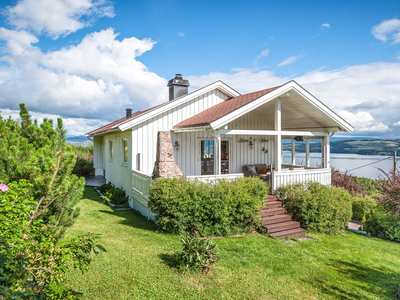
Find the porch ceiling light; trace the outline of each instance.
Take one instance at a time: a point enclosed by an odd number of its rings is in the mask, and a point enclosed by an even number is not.
[[[303,136],[295,136],[294,139],[296,141],[301,141],[299,142],[303,141]]]

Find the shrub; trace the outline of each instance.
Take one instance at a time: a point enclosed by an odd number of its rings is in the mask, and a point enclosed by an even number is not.
[[[383,170],[379,170],[385,175],[381,176],[379,182],[378,180],[379,186],[379,190],[381,194],[380,202],[385,208],[390,209],[392,213],[396,215],[400,215],[400,169],[395,173],[393,169],[389,172],[384,172]]]
[[[252,178],[248,177],[235,179],[231,181],[221,180],[215,183],[206,183],[198,181],[185,181],[184,179],[170,178],[160,178],[153,181],[150,190],[149,206],[156,215],[156,219],[158,227],[163,230],[168,232],[177,233],[192,232],[197,231],[199,235],[204,236],[226,235],[234,233],[248,232],[262,225],[259,212],[262,207],[264,200],[268,190],[267,184],[258,178]]]
[[[125,204],[128,200],[128,197],[122,189],[118,188],[112,188],[107,190],[106,190],[104,195],[105,196],[101,197],[115,205],[121,205]]]
[[[113,188],[112,184],[110,183],[106,183],[98,187],[98,190],[104,195],[106,192],[107,191],[111,189],[112,188]]]
[[[283,186],[277,189],[277,195],[283,202],[288,211],[293,214],[294,220],[299,221],[304,229],[314,231],[335,234],[346,227],[351,217],[352,213],[351,198],[349,193],[342,188],[330,187],[317,183],[300,183],[291,185]]]
[[[198,236],[196,232],[192,235],[188,234],[181,236],[180,240],[183,246],[183,250],[176,255],[177,264],[179,269],[184,273],[187,271],[197,272],[202,271],[206,275],[209,271],[212,264],[219,259],[216,246],[211,240],[204,238],[203,239]]]
[[[394,214],[390,211],[383,208],[379,208],[374,210],[371,216],[367,221],[367,230],[370,235],[376,237],[393,241],[400,242],[400,216]]]
[[[352,206],[352,218],[353,220],[362,221],[364,217],[369,218],[373,209],[377,206],[377,202],[374,198],[367,196],[365,196],[358,194],[351,196]]]
[[[95,244],[98,237],[92,233],[80,235],[75,238],[59,241],[52,229],[58,225],[54,220],[49,227],[41,218],[34,219],[31,223],[30,216],[34,213],[36,206],[36,201],[33,196],[32,184],[24,180],[14,182],[1,186],[0,195],[0,299],[76,299],[79,295],[64,284],[64,273],[71,267],[78,268],[83,272],[87,270],[90,263],[96,254],[105,249]]]

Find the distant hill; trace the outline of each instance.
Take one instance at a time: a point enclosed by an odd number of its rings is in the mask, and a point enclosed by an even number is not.
[[[80,136],[67,136],[67,143],[70,144],[74,145],[87,146],[93,143],[93,142],[86,137],[87,136],[82,135]]]
[[[374,139],[354,140],[356,139],[348,140],[338,140],[334,141],[333,137],[330,144],[331,148],[331,153],[357,154],[366,155],[385,155],[392,156],[394,151],[398,151],[400,155],[400,140],[382,140]],[[310,152],[321,152],[321,142],[310,142]],[[305,152],[305,142],[296,142],[296,152]],[[282,149],[285,151],[291,151],[291,144],[283,144]]]

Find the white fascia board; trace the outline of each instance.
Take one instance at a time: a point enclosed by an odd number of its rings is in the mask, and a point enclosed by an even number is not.
[[[217,130],[217,133],[221,134],[232,135],[254,135],[275,136],[279,135],[286,136],[294,136],[315,137],[323,137],[328,135],[328,132],[321,132],[299,131],[290,131],[260,130],[231,130],[227,129],[229,130]]]
[[[221,81],[217,81],[196,91],[178,98],[152,110],[146,113],[140,115],[130,120],[124,122],[115,126],[119,128],[122,132],[152,118],[176,107],[184,103],[193,99],[216,89],[220,90],[226,94],[231,97],[236,97],[240,95],[239,93],[225,83]]]
[[[355,128],[338,115],[306,90],[294,81],[293,80],[278,88],[269,93],[265,95],[222,117],[216,120],[210,124],[213,129],[216,129],[221,127],[242,116],[264,104],[290,91],[290,90],[294,90],[300,95],[337,123],[343,129],[348,132],[352,132]]]
[[[117,131],[121,131],[118,129],[112,129],[114,130],[110,130],[102,132],[92,135],[88,135],[86,134],[87,137],[91,137],[105,135],[109,133],[113,133]]]
[[[182,128],[172,129],[171,131],[175,133],[191,132],[198,131],[205,131],[207,129],[211,129],[211,127],[191,127],[189,128]]]

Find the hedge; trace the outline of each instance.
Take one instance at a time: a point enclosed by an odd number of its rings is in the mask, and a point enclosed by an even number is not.
[[[276,192],[278,196],[283,202],[289,213],[293,213],[293,219],[300,222],[302,227],[308,230],[312,231],[336,234],[347,225],[352,215],[352,211],[351,196],[345,189],[332,186],[327,186],[317,183],[300,183],[279,187]]]
[[[248,232],[256,228],[261,226],[261,220],[259,212],[263,205],[265,197],[269,188],[267,184],[258,178],[245,177],[247,178],[240,178],[229,181],[225,180],[220,180],[214,183],[210,182],[206,183],[198,181],[185,181],[184,179],[170,178],[160,178],[153,181],[150,187],[149,207],[156,215],[156,222],[159,228],[164,231],[174,233],[192,232],[197,231],[200,236],[212,236],[227,235],[237,233]]]
[[[383,208],[376,208],[372,213],[371,217],[367,221],[367,230],[370,235],[383,239],[400,242],[400,216],[395,215],[389,211],[388,211]]]
[[[362,221],[364,217],[369,218],[373,209],[377,206],[377,201],[373,198],[369,196],[365,196],[358,194],[356,194],[351,196],[352,204],[352,218],[353,220]]]

